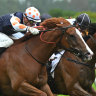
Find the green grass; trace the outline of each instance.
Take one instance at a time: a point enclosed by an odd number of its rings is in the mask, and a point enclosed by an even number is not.
[[[93,82],[92,88],[93,87],[96,92],[96,86]]]
[[[93,87],[96,92],[96,83],[93,83],[92,87]],[[95,79],[96,77],[96,69],[95,71]]]

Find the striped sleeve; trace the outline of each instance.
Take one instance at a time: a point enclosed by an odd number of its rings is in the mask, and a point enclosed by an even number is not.
[[[14,16],[12,16],[10,20],[10,21],[12,25],[12,26],[15,30],[15,31],[19,32],[17,31],[26,31],[27,27],[26,25],[20,23],[20,19],[18,17]]]

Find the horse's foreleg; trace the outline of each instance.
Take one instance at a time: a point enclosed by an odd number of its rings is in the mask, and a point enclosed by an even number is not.
[[[47,96],[57,96],[52,94],[54,93],[52,93],[50,88],[48,84],[45,84],[44,86],[40,88],[41,90],[47,93]]]
[[[25,95],[30,96],[46,96],[48,95],[44,92],[31,85],[25,81],[23,81],[17,91]]]
[[[74,86],[73,90],[72,90],[70,95],[73,96],[93,96],[90,94],[86,91],[85,91],[77,82]]]

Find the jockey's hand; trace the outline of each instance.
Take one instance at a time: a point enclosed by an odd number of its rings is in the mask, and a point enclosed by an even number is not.
[[[34,35],[35,35],[39,34],[39,30],[35,28],[31,27],[27,27],[29,28],[27,30],[33,34]]]

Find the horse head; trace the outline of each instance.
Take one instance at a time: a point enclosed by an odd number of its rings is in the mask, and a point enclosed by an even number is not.
[[[56,35],[58,36],[55,36],[56,41],[55,42],[57,47],[64,49],[73,53],[85,61],[86,60],[90,60],[92,57],[93,53],[86,43],[85,42],[79,30],[77,29],[72,25],[65,19],[61,17],[59,18],[52,18],[48,19],[41,23],[41,26],[44,26],[45,30],[45,31],[49,31],[45,33],[51,33],[50,36],[50,38],[54,38],[53,34]]]
[[[56,49],[59,47],[64,49],[67,50],[72,50],[73,52],[73,49],[77,51],[78,49],[83,55],[83,53],[88,55],[87,53],[90,52],[90,54],[92,54],[86,47],[86,43],[84,43],[83,38],[82,40],[78,32],[78,35],[75,28],[70,26],[71,25],[69,22],[62,18],[50,18],[41,23],[41,26],[44,26],[44,30],[41,30],[45,32],[46,33],[41,33],[41,34],[36,36],[32,35],[29,31],[29,35],[27,31],[27,33],[24,37],[19,40],[16,41],[12,46],[7,49],[5,53],[3,53],[0,59],[0,77],[4,76],[3,77],[5,78],[0,78],[0,88],[2,91],[3,96],[18,96],[22,95],[39,96],[53,96],[53,95],[47,83],[47,78],[46,63],[55,50]],[[74,36],[74,37],[72,36],[73,34]],[[7,86],[6,88],[4,87]],[[69,26],[71,27],[68,27]],[[88,60],[88,57],[87,58]],[[49,91],[46,91],[47,90]]]

